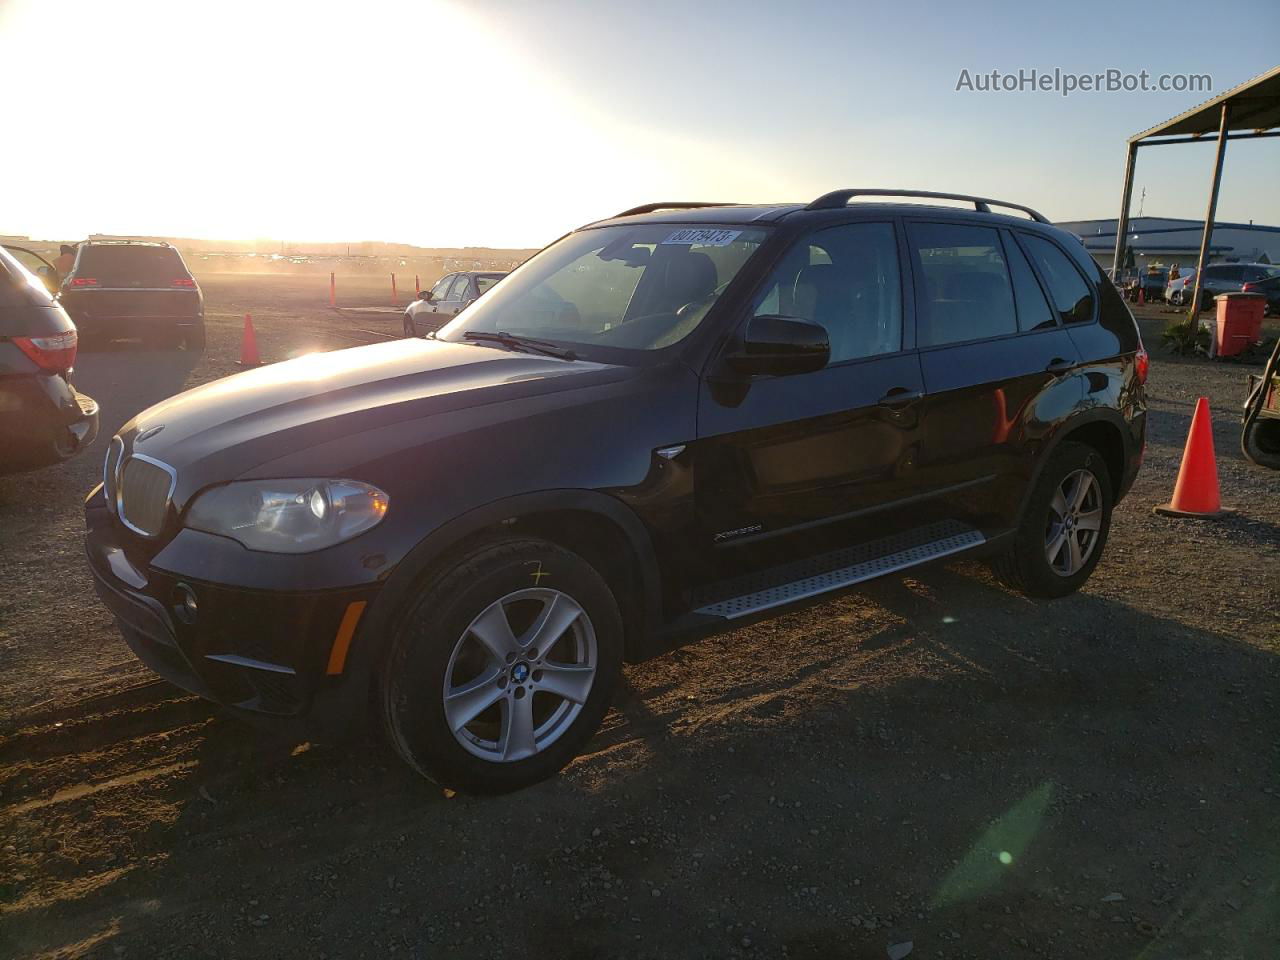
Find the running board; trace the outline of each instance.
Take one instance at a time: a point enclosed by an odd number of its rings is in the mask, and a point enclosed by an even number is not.
[[[872,541],[716,585],[715,593],[722,597],[697,607],[693,613],[731,620],[840,589],[941,558],[969,550],[986,542],[984,535],[977,530],[955,521],[944,521],[878,540]],[[694,602],[705,601],[711,597],[699,597]]]

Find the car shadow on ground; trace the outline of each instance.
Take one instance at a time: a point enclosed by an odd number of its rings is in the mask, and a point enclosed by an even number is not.
[[[452,796],[412,775],[372,738],[333,748],[292,743],[195,707],[184,707],[180,721],[141,722],[127,743],[104,729],[104,752],[153,774],[0,821],[0,833],[60,838],[52,870],[14,884],[0,907],[17,951],[192,956],[420,956],[704,956],[883,957],[886,944],[912,940],[921,951],[997,955],[1033,948],[1059,956],[1260,955],[1280,934],[1274,903],[1278,857],[1273,762],[1280,731],[1275,702],[1280,663],[1275,653],[1090,594],[1033,603],[1000,590],[977,565],[965,564],[876,581],[860,591],[718,636],[629,668],[617,708],[577,762],[558,778],[514,795],[483,798]]]

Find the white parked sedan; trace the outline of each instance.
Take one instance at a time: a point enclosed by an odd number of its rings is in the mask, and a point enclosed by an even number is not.
[[[448,274],[435,283],[429,291],[423,291],[418,299],[409,304],[404,315],[404,336],[409,337],[418,337],[442,327],[504,277],[506,273],[473,271]]]

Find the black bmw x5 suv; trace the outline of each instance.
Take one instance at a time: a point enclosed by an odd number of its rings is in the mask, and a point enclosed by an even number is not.
[[[841,190],[804,205],[649,204],[579,229],[542,251],[436,335],[300,358],[212,383],[164,401],[129,422],[110,445],[103,484],[87,497],[88,553],[99,591],[137,655],[173,682],[241,712],[291,722],[310,737],[340,731],[371,707],[404,760],[438,782],[475,791],[511,790],[552,774],[572,758],[604,717],[623,660],[640,658],[685,636],[771,614],[790,604],[941,558],[986,553],[1002,580],[1036,597],[1074,592],[1100,561],[1114,505],[1131,487],[1144,450],[1146,357],[1131,313],[1078,241],[1026,207],[1015,217],[991,213],[996,201],[961,196],[971,207],[848,201],[860,195],[898,192]]]

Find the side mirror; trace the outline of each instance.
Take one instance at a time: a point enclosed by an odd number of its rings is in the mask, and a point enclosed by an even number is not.
[[[747,324],[741,347],[727,356],[727,362],[732,369],[741,374],[786,375],[817,371],[826,366],[830,357],[829,335],[822,325],[800,318],[771,315],[759,315],[751,318]]]

